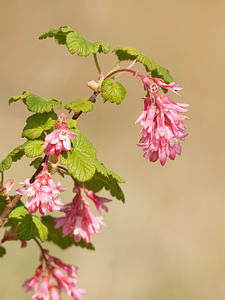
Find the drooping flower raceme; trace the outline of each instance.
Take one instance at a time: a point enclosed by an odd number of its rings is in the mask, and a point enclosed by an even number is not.
[[[61,189],[61,183],[59,180],[56,186],[51,175],[47,170],[47,164],[45,164],[43,169],[38,175],[33,183],[30,183],[30,179],[28,177],[22,184],[25,186],[16,190],[18,194],[23,195],[27,195],[28,197],[26,204],[29,214],[35,213],[38,208],[42,215],[46,215],[47,210],[51,211],[56,210],[61,210],[59,205],[63,205],[63,204],[59,196],[61,192],[66,189]]]
[[[99,213],[100,213],[100,207],[107,211],[109,209],[103,204],[112,200],[110,200],[105,198],[99,197],[92,192],[94,191],[90,191],[81,186],[77,184],[74,189],[74,192],[76,192],[76,195],[71,203],[66,204],[60,211],[66,214],[64,217],[60,217],[54,220],[56,223],[55,228],[63,227],[63,236],[69,235],[74,237],[75,241],[78,242],[82,239],[87,243],[89,243],[91,235],[98,233],[101,229],[100,225],[107,226],[103,222],[103,217],[99,216],[95,217],[92,212],[88,202],[81,194],[81,188],[83,188],[86,194],[94,203]]]
[[[144,87],[148,94],[144,98],[144,110],[134,124],[140,123],[142,128],[141,131],[142,136],[138,144],[138,146],[142,147],[144,151],[144,157],[153,162],[160,160],[161,165],[165,165],[167,157],[173,160],[175,159],[176,154],[181,154],[181,148],[179,140],[184,140],[187,135],[185,126],[182,120],[189,119],[188,117],[178,114],[180,113],[187,112],[187,104],[177,103],[173,102],[167,95],[160,94],[158,86],[165,88],[177,95],[176,91],[182,89],[182,87],[177,85],[173,82],[170,84],[166,84],[162,79],[150,78],[150,76],[144,76],[139,73],[135,76],[140,76],[144,84]],[[152,79],[155,83],[151,82]]]
[[[69,296],[70,296],[75,300],[84,300],[82,295],[87,294],[86,290],[78,288],[76,285],[79,268],[74,266],[65,264],[59,259],[55,257],[49,255],[47,250],[42,249],[42,253],[40,259],[41,263],[36,270],[34,276],[28,280],[27,279],[23,285],[27,292],[34,290],[34,294],[32,297],[33,300],[43,300],[47,299],[56,300],[61,300],[61,292],[65,292]]]
[[[69,151],[71,147],[71,143],[69,137],[72,138],[78,137],[75,133],[71,132],[68,126],[67,125],[67,114],[63,113],[59,115],[58,120],[61,122],[56,122],[56,125],[57,129],[56,129],[45,137],[45,146],[46,144],[45,151],[48,156],[54,153],[58,157],[59,157],[62,150]]]

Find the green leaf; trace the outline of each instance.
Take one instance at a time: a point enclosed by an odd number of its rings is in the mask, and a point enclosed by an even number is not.
[[[27,208],[26,208],[22,205],[19,206],[13,209],[10,213],[8,217],[9,217],[9,219],[13,218],[18,220],[23,219],[27,214],[28,216],[28,212]]]
[[[120,61],[129,60],[133,60],[137,59],[138,55],[140,54],[136,49],[129,47],[119,47],[115,48],[112,52],[115,52],[117,56]]]
[[[113,50],[113,52],[115,52],[117,56],[120,61],[127,60],[136,60],[144,65],[147,72],[151,72],[152,77],[162,78],[166,83],[170,83],[174,81],[168,70],[164,67],[160,65],[153,60],[143,54],[139,52],[135,49],[130,47],[118,47]]]
[[[125,183],[125,180],[121,177],[112,171],[108,169],[107,170],[108,175],[111,175],[113,179],[114,178],[117,182],[121,183]]]
[[[30,158],[33,158],[41,155],[44,151],[44,150],[43,146],[42,146],[44,142],[40,140],[28,140],[24,145],[24,151],[26,156]]]
[[[17,147],[14,149],[14,150],[10,152],[9,156],[13,157],[12,158],[12,161],[15,162],[18,160],[20,160],[24,154],[23,146],[25,145],[21,145]]]
[[[21,159],[24,154],[23,145],[20,145],[12,151],[11,151],[7,157],[1,161],[0,166],[0,172],[2,172],[9,169],[11,166],[13,161],[14,162],[20,159]]]
[[[66,151],[62,151],[60,157],[60,163],[63,165],[67,165],[68,161],[68,153]]]
[[[0,172],[2,172],[9,169],[11,167],[12,163],[12,158],[9,154],[6,158],[1,161],[0,166]]]
[[[52,129],[55,125],[55,123],[57,119],[57,115],[52,111],[48,112],[40,113],[37,113],[27,118],[26,122],[27,123],[23,130],[22,135],[22,137],[25,137],[29,139],[35,139],[41,136],[41,134],[45,131]]]
[[[16,102],[21,99],[24,100],[26,97],[28,92],[26,91],[24,91],[22,95],[16,96],[12,96],[9,100],[9,104],[14,103],[12,102]]]
[[[68,123],[68,127],[71,128],[69,129],[77,127],[77,120],[69,119]]]
[[[115,197],[119,200],[123,200],[122,201],[124,204],[125,200],[124,194],[122,190],[118,184],[116,179],[115,179],[110,175],[107,177],[97,172],[96,173],[93,177],[92,177],[90,181],[87,181],[84,183],[86,188],[93,191],[95,193],[99,192],[103,187],[107,190],[109,190],[110,194],[114,197]]]
[[[50,112],[53,108],[53,106],[56,106],[57,108],[61,108],[61,100],[60,100],[53,98],[43,98],[41,97],[28,92],[29,91],[25,91],[22,95],[12,97],[9,101],[9,105],[10,104],[19,100],[20,99],[22,99],[26,106],[27,106],[28,110],[34,112],[39,113]]]
[[[42,222],[39,218],[35,216],[29,215],[28,210],[20,200],[15,207],[10,213],[8,217],[9,218],[9,222],[12,221],[17,222],[14,224],[18,224],[18,232],[20,240],[29,240],[37,236],[39,237],[42,242],[43,242],[47,239],[48,235],[48,229]]]
[[[107,177],[108,175],[107,169],[102,162],[100,162],[97,158],[95,161],[96,169],[99,173]]]
[[[18,225],[18,231],[19,239],[22,240],[29,240],[34,238],[38,236],[38,231],[35,223],[33,220],[34,217],[28,214],[28,215],[25,216]]]
[[[73,54],[77,52],[78,56],[87,56],[91,53],[97,53],[97,52],[106,54],[110,51],[110,47],[108,43],[100,42],[93,42],[84,38],[74,31],[68,26],[63,26],[58,29],[59,30],[51,29],[44,33],[39,36],[39,39],[46,39],[47,37],[51,38],[54,37],[57,44],[66,44],[67,47],[70,53]]]
[[[0,257],[3,257],[6,253],[6,249],[4,247],[0,246]]]
[[[43,216],[42,219],[43,223],[47,226],[48,230],[48,236],[47,240],[50,242],[52,242],[58,246],[62,249],[65,249],[73,245],[78,246],[92,250],[94,250],[95,249],[92,243],[90,243],[86,244],[81,238],[81,241],[77,243],[76,241],[75,243],[74,237],[67,236],[63,237],[62,234],[62,228],[55,229],[54,226],[55,226],[55,222],[53,217],[51,216]]]
[[[113,103],[116,102],[116,104],[120,104],[123,99],[124,99],[126,94],[126,90],[121,83],[117,82],[114,84],[113,85],[113,80],[112,78],[108,78],[103,81],[101,88],[102,93],[102,97],[108,100]]]
[[[18,231],[19,239],[22,240],[28,240],[32,239],[36,237],[39,237],[42,242],[46,240],[48,236],[48,229],[45,224],[43,224],[41,220],[37,217],[32,215],[29,215],[28,213],[20,219],[18,223]]]
[[[80,132],[79,129],[71,129],[71,131],[77,134],[77,138],[71,139],[72,144],[69,152],[62,151],[60,157],[60,163],[67,166],[68,172],[75,178],[80,182],[88,181],[93,177],[96,171],[97,171],[101,174],[106,177],[111,176],[116,180],[120,182],[124,182],[124,180],[120,177],[111,171],[106,168],[103,163],[99,161],[96,155],[96,150],[87,138],[87,137]]]
[[[68,26],[63,26],[58,29],[59,30],[51,29],[49,30],[39,36],[39,38],[40,40],[45,39],[49,37],[50,38],[54,37],[57,44],[66,44],[66,37],[69,32],[74,31]]]
[[[38,168],[43,160],[43,158],[42,157],[38,157],[34,159],[30,164],[30,166],[34,166],[35,169],[39,169]]]
[[[95,174],[96,166],[95,160],[97,159],[96,156],[96,151],[92,144],[89,141],[78,129],[76,129],[70,130],[78,135],[76,138],[72,139],[72,145],[71,149],[67,154],[66,159],[68,171],[78,180],[81,182],[88,180]]]
[[[68,32],[72,31],[72,29],[71,28],[67,26],[62,26],[64,27],[60,27],[59,30],[51,29],[48,31],[40,35],[39,38],[40,40],[45,39],[48,37],[50,38],[54,37],[57,44],[66,44],[66,36]]]
[[[99,42],[95,42],[95,43],[89,40],[84,38],[75,32],[71,31],[73,32],[68,33],[66,39],[66,44],[70,53],[73,54],[77,51],[77,55],[80,56],[87,56],[91,54],[89,53],[95,53],[99,52],[100,53],[102,52],[106,54],[109,52],[110,48],[108,43]]]
[[[33,112],[39,113],[50,112],[53,108],[53,106],[56,106],[57,108],[61,108],[61,101],[57,99],[53,98],[44,98],[37,96],[33,94],[30,94],[26,99],[26,104],[29,110]]]
[[[89,97],[87,98],[79,98],[69,103],[68,103],[63,107],[68,110],[72,110],[76,113],[82,112],[81,111],[85,113],[90,112],[93,108],[93,103],[90,101],[88,101]]]
[[[38,233],[38,235],[41,241],[44,242],[48,237],[48,229],[46,225],[44,225],[40,219],[34,216],[33,215],[32,219],[37,229]]]

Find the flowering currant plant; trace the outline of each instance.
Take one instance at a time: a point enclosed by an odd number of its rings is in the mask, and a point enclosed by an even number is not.
[[[21,247],[26,247],[29,240],[33,240],[40,249],[40,262],[31,278],[25,281],[23,285],[26,291],[34,293],[31,299],[48,299],[59,300],[62,292],[77,300],[81,300],[87,291],[77,286],[78,267],[63,263],[60,259],[53,256],[43,246],[43,241],[48,241],[63,249],[73,246],[77,246],[93,250],[94,246],[91,242],[91,236],[100,232],[106,225],[101,214],[101,210],[108,211],[108,202],[112,201],[97,194],[104,188],[115,198],[124,202],[125,198],[120,185],[124,180],[108,168],[97,158],[96,150],[86,136],[79,131],[78,118],[92,111],[97,97],[101,96],[105,102],[120,104],[125,97],[127,91],[117,79],[119,75],[130,73],[133,77],[143,83],[143,110],[134,122],[141,125],[140,138],[137,145],[143,149],[144,157],[151,162],[159,161],[161,165],[165,165],[167,159],[175,160],[176,154],[181,155],[181,148],[180,141],[184,141],[187,135],[183,121],[189,118],[181,114],[187,112],[187,104],[177,103],[171,100],[169,93],[177,95],[183,87],[176,84],[167,69],[131,47],[118,47],[113,50],[119,61],[130,61],[127,67],[123,67],[118,63],[104,76],[98,61],[97,54],[108,54],[110,50],[109,44],[102,42],[93,42],[84,38],[67,26],[62,26],[58,30],[52,29],[40,35],[39,39],[53,38],[57,44],[65,45],[71,54],[85,57],[92,54],[98,73],[98,81],[91,80],[87,83],[92,92],[91,96],[86,98],[78,98],[64,105],[65,111],[57,115],[54,109],[61,109],[62,102],[58,99],[41,97],[26,91],[18,96],[14,96],[9,100],[9,104],[22,100],[31,114],[27,119],[21,135],[26,141],[14,149],[0,163],[1,180],[0,185],[0,226],[6,228],[1,241],[0,256],[5,255],[6,251],[2,244],[11,240],[21,240]],[[13,162],[20,160],[24,155],[32,160],[30,165],[34,170],[31,177],[25,179],[20,184],[16,183],[16,195],[9,195],[10,190],[14,183],[13,179],[4,182],[5,171],[9,169]],[[63,178],[69,176],[73,184],[73,192],[72,201],[65,203],[63,193],[66,188],[59,179],[57,183],[53,177],[56,172]],[[136,63],[144,65],[146,72],[142,74],[134,68]],[[53,211],[58,211],[57,218]]]

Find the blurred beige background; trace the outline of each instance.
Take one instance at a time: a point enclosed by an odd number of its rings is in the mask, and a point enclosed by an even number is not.
[[[170,161],[163,167],[158,163],[150,163],[143,158],[142,150],[137,148],[140,127],[133,124],[142,110],[144,92],[141,85],[127,74],[122,80],[128,91],[127,96],[121,106],[109,103],[103,104],[99,98],[93,112],[79,118],[79,127],[89,138],[98,150],[98,157],[109,167],[127,180],[123,187],[126,197],[125,205],[115,199],[109,206],[109,213],[103,216],[108,226],[92,239],[97,251],[93,252],[74,247],[64,252],[46,243],[53,255],[63,257],[64,262],[80,266],[78,286],[87,289],[89,293],[84,299],[99,300],[151,300],[225,300],[225,237],[224,160],[224,118],[225,102],[224,98],[225,42],[225,1],[190,0],[186,1],[171,0],[149,1],[114,0],[110,1],[45,0],[8,0],[1,3],[0,21],[1,27],[1,78],[1,148],[0,159],[4,158],[12,149],[23,142],[20,135],[28,114],[22,102],[8,106],[8,99],[27,90],[44,97],[55,97],[67,102],[79,97],[88,97],[90,92],[86,85],[88,81],[97,79],[97,73],[91,56],[85,59],[70,55],[65,46],[58,46],[50,39],[39,42],[38,35],[52,28],[58,29],[61,25],[68,25],[89,40],[110,42],[112,49],[118,46],[130,46],[149,56],[170,70],[177,83],[183,85],[182,98],[171,97],[175,101],[191,104],[188,115],[192,119],[186,122],[189,134],[187,140],[182,143],[182,156]],[[31,240],[27,249],[21,249],[16,241],[5,244],[8,254],[1,261],[1,277],[0,290],[2,300],[17,299],[30,299],[32,295],[25,293],[21,286],[26,279],[32,277],[38,264],[38,249]],[[14,164],[5,177],[15,179],[16,186],[33,172],[26,164],[30,160]],[[116,62],[114,54],[98,56],[105,75]],[[68,180],[69,187],[63,196],[64,202],[71,201],[71,184]]]

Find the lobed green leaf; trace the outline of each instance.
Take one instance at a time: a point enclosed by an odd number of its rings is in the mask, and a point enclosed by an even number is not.
[[[43,160],[43,158],[42,157],[38,157],[34,159],[30,164],[30,166],[34,166],[35,169],[38,169],[40,165]]]
[[[12,102],[16,102],[21,99],[24,100],[26,98],[27,94],[26,93],[28,92],[24,91],[26,92],[23,92],[23,94],[18,96],[12,96],[9,100],[9,104],[14,103]]]
[[[38,113],[35,114],[27,118],[26,123],[27,123],[23,130],[22,135],[22,137],[26,137],[28,139],[35,139],[41,136],[43,132],[44,132],[53,128],[57,119],[57,116],[55,112],[51,111],[50,112]]]
[[[43,98],[39,96],[33,94],[27,91],[24,91],[22,95],[11,97],[9,100],[9,104],[10,104],[19,100],[22,99],[29,111],[39,113],[50,112],[53,108],[53,106],[56,106],[57,108],[61,108],[61,100],[53,98]]]
[[[121,177],[112,171],[108,169],[107,170],[108,175],[113,176],[111,177],[117,181],[117,182],[121,183],[125,183],[125,180]]]
[[[77,127],[77,123],[78,125],[77,120],[69,119],[68,123],[68,127],[71,128],[69,129]]]
[[[45,143],[41,140],[28,140],[24,145],[24,151],[26,156],[30,158],[33,158],[41,155],[44,151],[43,144]]]
[[[38,236],[43,243],[48,237],[48,229],[46,225],[44,224],[43,223],[40,219],[35,216],[33,216],[32,219],[36,227],[38,232]]]
[[[139,52],[135,49],[130,47],[118,47],[113,50],[117,56],[120,61],[127,60],[136,60],[144,65],[147,72],[151,72],[152,77],[162,78],[166,83],[170,83],[174,81],[168,70],[164,67],[160,65],[153,60],[143,54]]]
[[[66,104],[64,107],[68,110],[72,110],[76,113],[82,112],[86,113],[92,111],[93,107],[93,103],[90,101],[88,101],[89,97],[85,98],[79,98],[71,102]]]
[[[17,214],[14,215],[18,217],[16,218],[12,217],[12,218],[17,220],[18,224],[18,231],[19,239],[22,240],[26,241],[32,239],[38,236],[43,243],[47,238],[48,236],[48,229],[42,222],[38,217],[32,215],[26,214],[20,209],[23,215],[24,216]],[[17,213],[19,212],[19,209],[16,209]]]
[[[113,83],[113,79],[111,78],[106,78],[103,82],[101,88],[102,93],[102,97],[108,100],[112,103],[116,102],[116,104],[120,104],[125,97],[126,95],[127,90],[125,89],[121,83],[117,82],[114,85]]]
[[[10,152],[6,158],[1,161],[0,166],[0,172],[1,172],[8,170],[11,166],[13,161],[14,162],[20,159],[21,159],[24,154],[23,145],[21,145],[17,147],[12,151]]]
[[[9,169],[11,167],[12,163],[12,158],[9,154],[6,158],[1,161],[0,166],[0,172],[2,172]]]
[[[76,138],[72,139],[72,146],[70,151],[61,155],[61,163],[65,163],[67,164],[67,168],[68,170],[72,175],[74,177],[81,182],[83,182],[90,179],[95,173],[96,168],[96,164],[95,162],[97,159],[96,155],[96,151],[92,144],[89,141],[78,129],[72,129],[71,131],[77,134],[78,135]]]
[[[36,226],[33,220],[33,216],[32,216],[28,214],[23,218],[22,218],[20,222],[18,224],[18,231],[19,239],[22,240],[26,241],[34,238],[38,236],[38,231]]]
[[[9,221],[6,225],[6,226],[11,225],[11,227],[14,221],[14,225],[18,224],[18,231],[19,239],[22,240],[29,240],[38,236],[43,243],[47,238],[48,236],[48,229],[37,216],[29,215],[28,210],[20,200],[10,213],[8,217]]]
[[[57,44],[66,44],[66,37],[67,33],[68,33],[73,30],[71,28],[67,26],[62,26],[64,27],[60,27],[59,30],[51,29],[48,31],[40,35],[39,38],[40,40],[45,39],[49,37],[50,38],[54,37]]]
[[[27,214],[28,216],[28,212],[27,207],[26,209],[24,205],[20,205],[20,206],[14,208],[10,213],[8,217],[9,217],[9,219],[13,218],[18,220],[23,219]]]
[[[57,44],[65,44],[71,54],[77,53],[78,56],[87,56],[91,54],[89,53],[97,53],[97,52],[106,54],[110,51],[110,47],[108,43],[100,42],[93,42],[81,36],[73,30],[68,26],[63,26],[58,29],[59,30],[52,29],[40,35],[39,38],[40,40],[45,39],[48,37],[50,38],[54,37]]]

